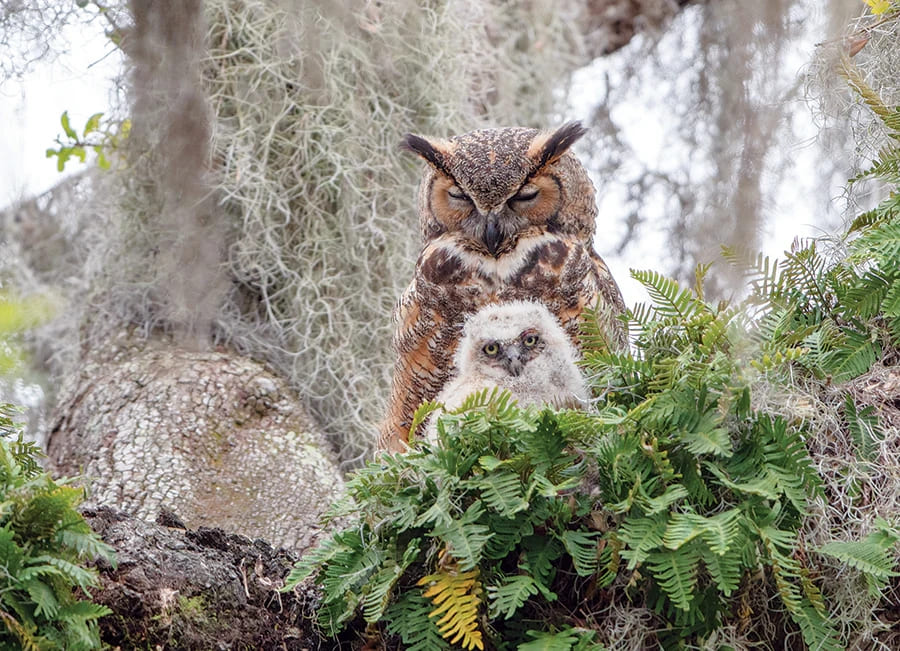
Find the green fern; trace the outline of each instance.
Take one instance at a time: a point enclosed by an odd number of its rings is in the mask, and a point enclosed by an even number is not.
[[[859,541],[831,541],[819,547],[817,551],[861,572],[865,578],[871,596],[880,598],[889,579],[900,575],[894,568],[896,564],[894,552],[900,539],[900,532],[882,519],[875,523],[877,528],[864,539]]]
[[[97,619],[112,612],[107,608],[81,599],[76,590],[90,598],[90,589],[98,585],[97,571],[85,567],[85,562],[99,557],[114,564],[113,549],[97,537],[76,509],[83,496],[81,490],[53,481],[38,465],[36,447],[22,439],[21,429],[13,420],[14,410],[8,405],[0,405],[0,540],[0,564],[4,569],[0,584],[0,646],[7,648],[42,649],[91,649],[100,647]]]
[[[588,311],[582,324],[583,369],[599,403],[593,412],[560,412],[518,407],[507,392],[484,391],[471,395],[459,409],[437,415],[438,405],[423,405],[415,418],[437,417],[438,445],[418,442],[406,454],[384,455],[348,479],[348,496],[331,513],[351,523],[300,562],[288,578],[286,589],[307,578],[322,587],[321,623],[337,629],[359,614],[411,649],[445,649],[452,640],[477,649],[476,631],[483,632],[486,647],[501,649],[600,649],[570,613],[602,611],[611,600],[631,599],[654,610],[658,643],[665,648],[705,644],[720,625],[733,625],[746,590],[769,590],[809,649],[837,649],[845,641],[830,619],[828,599],[819,586],[817,558],[840,563],[860,573],[877,599],[896,570],[894,530],[885,525],[862,541],[834,541],[809,557],[799,542],[813,503],[827,500],[807,449],[804,423],[767,412],[754,393],[761,383],[787,386],[798,378],[812,388],[845,381],[866,373],[879,358],[897,354],[900,337],[900,206],[895,194],[856,221],[849,240],[850,257],[836,258],[815,239],[797,243],[780,261],[727,249],[726,258],[746,272],[751,295],[739,305],[706,303],[703,284],[710,267],[699,267],[691,290],[653,271],[633,271],[653,301],[626,312],[631,348],[616,350],[604,337],[603,316]],[[874,412],[847,399],[843,413],[861,459],[873,462],[881,436]],[[897,152],[884,152],[867,176],[892,179]],[[445,606],[438,614],[418,585],[424,575]],[[452,587],[457,579],[471,582],[460,592]]]
[[[443,637],[433,619],[428,616],[433,609],[433,604],[423,596],[419,589],[410,589],[403,592],[388,608],[385,613],[386,627],[388,633],[399,637],[402,641],[406,651],[440,651],[450,648],[450,644]]]
[[[516,647],[517,651],[602,651],[606,648],[601,644],[593,642],[596,632],[584,629],[569,628],[558,632],[528,631],[527,635],[533,639],[527,642],[523,642]]]

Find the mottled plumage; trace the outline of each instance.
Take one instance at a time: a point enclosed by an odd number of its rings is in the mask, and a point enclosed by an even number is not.
[[[454,356],[455,373],[435,399],[448,410],[458,409],[468,396],[477,391],[496,388],[509,390],[520,406],[547,405],[563,408],[584,408],[590,396],[584,378],[576,364],[578,352],[557,320],[542,303],[530,301],[515,301],[485,306],[465,321],[462,336]],[[426,438],[436,443],[436,429],[433,418],[426,431]]]
[[[625,309],[621,295],[603,260],[592,249],[597,212],[594,190],[583,166],[568,148],[586,132],[576,121],[551,132],[516,127],[480,130],[443,140],[431,140],[408,134],[403,146],[429,162],[419,192],[420,224],[425,245],[417,261],[415,276],[396,307],[394,345],[398,353],[388,411],[381,433],[381,446],[399,451],[405,447],[414,410],[424,401],[436,397],[453,371],[453,358],[465,318],[487,304],[525,299],[543,302],[559,320],[572,341],[576,341],[579,316],[586,307],[598,305],[611,316]],[[610,317],[609,326],[611,341],[625,343],[622,328]]]

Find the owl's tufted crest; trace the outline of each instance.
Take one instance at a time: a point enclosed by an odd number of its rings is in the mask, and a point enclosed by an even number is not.
[[[479,213],[484,214],[501,206],[517,193],[525,184],[565,157],[565,163],[559,174],[568,177],[583,170],[577,159],[568,150],[587,130],[578,122],[570,122],[554,131],[540,131],[536,129],[520,127],[507,127],[477,130],[445,139],[430,139],[408,133],[403,142],[403,148],[419,155],[431,165],[431,171],[423,180],[424,210],[446,225],[447,220],[440,215],[439,203],[431,194],[447,190],[447,185],[435,184],[435,176],[441,176],[457,186],[470,199]],[[593,201],[593,190],[585,176],[578,183],[590,189],[590,197]],[[573,180],[565,177],[564,181],[574,185]]]

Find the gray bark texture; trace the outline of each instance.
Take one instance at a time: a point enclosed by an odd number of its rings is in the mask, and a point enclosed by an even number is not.
[[[343,479],[320,435],[282,379],[257,362],[227,352],[192,352],[158,342],[145,346],[121,346],[109,358],[88,360],[63,386],[48,441],[48,457],[57,475],[82,475],[89,491],[86,506],[111,506],[152,522],[163,509],[174,512],[188,527],[215,526],[300,552],[316,539],[320,515],[343,492]]]

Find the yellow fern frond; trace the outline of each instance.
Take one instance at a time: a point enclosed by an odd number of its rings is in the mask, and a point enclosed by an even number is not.
[[[483,651],[484,645],[482,634],[478,627],[478,613],[482,591],[477,568],[464,572],[458,572],[453,567],[443,569],[437,573],[426,576],[419,580],[418,585],[429,585],[424,594],[437,608],[430,613],[428,617],[437,617],[443,615],[436,623],[443,638],[454,644],[461,642],[463,648]]]

